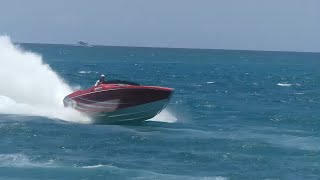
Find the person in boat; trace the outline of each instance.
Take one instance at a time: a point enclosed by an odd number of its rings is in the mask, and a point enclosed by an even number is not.
[[[98,85],[106,83],[105,76],[103,73],[100,77],[100,78],[95,84],[95,86],[99,86]]]

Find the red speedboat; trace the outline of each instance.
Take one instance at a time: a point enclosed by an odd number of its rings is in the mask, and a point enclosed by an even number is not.
[[[142,86],[138,84],[130,82],[116,80],[107,82],[107,83],[92,87],[86,90],[79,90],[65,97],[63,101],[65,107],[71,107],[92,117],[96,122],[101,123],[128,122],[128,121],[135,122],[141,122],[152,118],[162,111],[165,108],[169,101],[173,92],[172,88],[159,87],[155,86]]]

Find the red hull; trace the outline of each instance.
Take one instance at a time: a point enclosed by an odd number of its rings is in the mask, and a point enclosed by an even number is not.
[[[149,114],[148,117],[154,116],[158,113],[165,107],[169,100],[174,90],[170,88],[159,87],[153,86],[142,86],[122,84],[101,84],[101,85],[90,88],[86,90],[80,90],[73,93],[69,95],[64,98],[64,106],[71,106],[78,111],[86,113],[93,116],[99,115],[103,114],[106,118],[110,114],[115,115],[118,111],[121,112],[127,111],[131,109],[137,109],[133,107],[143,107],[142,111],[147,107],[142,105],[151,104],[157,102],[165,102],[162,106],[157,106],[153,114]],[[135,114],[133,111],[129,113]]]

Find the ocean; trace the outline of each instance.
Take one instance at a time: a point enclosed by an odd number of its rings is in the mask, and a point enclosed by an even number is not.
[[[320,53],[276,52],[218,50],[95,46],[86,47],[67,45],[31,44],[14,44],[6,37],[0,37],[0,179],[134,179],[201,179],[205,180],[250,179],[320,179]],[[147,85],[171,87],[176,89],[169,105],[163,112],[151,120],[139,125],[98,125],[91,122],[88,118],[66,110],[62,106],[63,97],[74,90],[87,88],[93,85],[102,73],[109,79],[119,79],[132,81]]]

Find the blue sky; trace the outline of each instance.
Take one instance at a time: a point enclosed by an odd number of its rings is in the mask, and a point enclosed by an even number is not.
[[[230,49],[270,50],[295,51],[307,51],[320,52],[320,0],[314,0],[156,0],[67,0],[57,0],[53,1],[35,0],[24,1],[20,0],[0,1],[0,34],[9,35],[14,41],[23,42],[58,43],[74,43],[79,40],[83,40],[93,44],[129,46],[176,47],[197,48]]]

